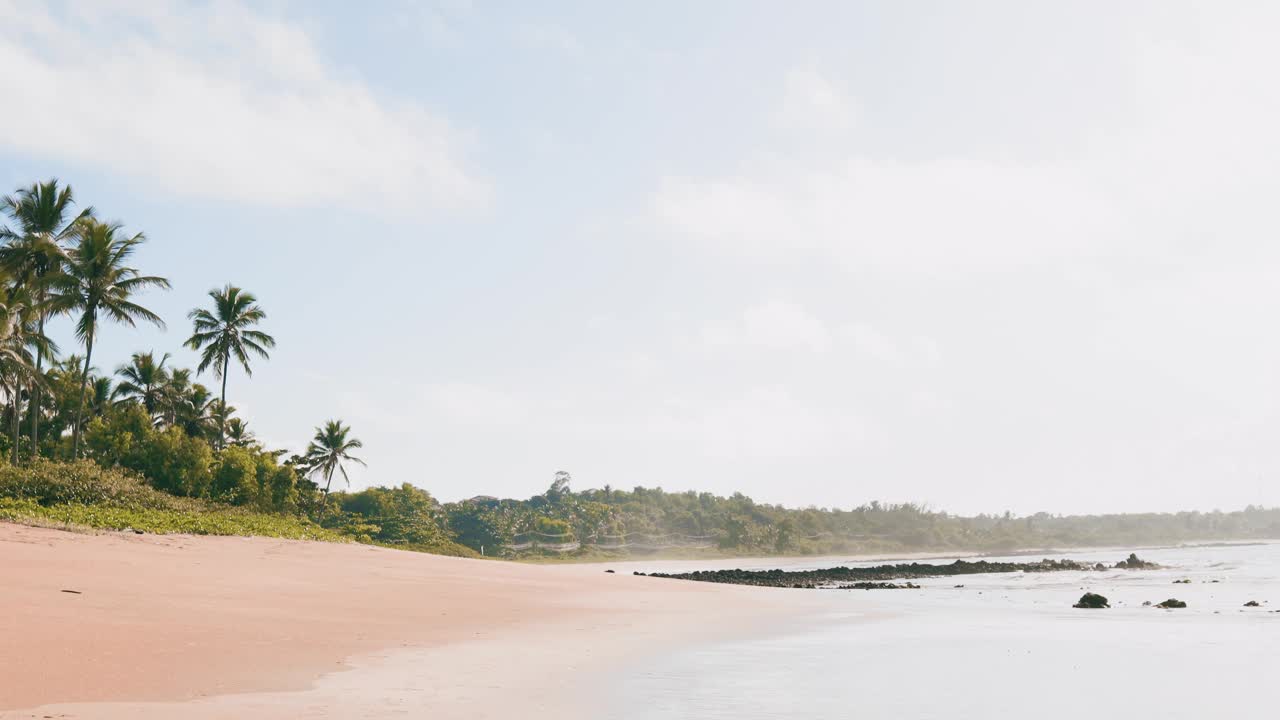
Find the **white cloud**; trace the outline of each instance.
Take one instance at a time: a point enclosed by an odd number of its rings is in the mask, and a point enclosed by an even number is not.
[[[853,128],[856,115],[854,105],[850,98],[819,72],[811,69],[793,69],[786,77],[784,99],[774,118],[777,124],[784,129],[796,131],[843,131]]]
[[[827,351],[831,345],[830,333],[823,322],[799,305],[783,300],[774,299],[748,307],[737,324],[709,328],[704,335],[706,342],[713,347],[741,345],[757,348],[783,350],[802,349],[818,353]]]
[[[532,50],[556,52],[569,57],[578,57],[584,55],[584,47],[577,37],[559,25],[543,22],[520,25],[516,30],[517,41]]]
[[[528,419],[529,414],[523,402],[509,392],[490,386],[464,382],[448,382],[423,385],[420,393],[427,415],[441,422],[450,424],[461,423],[485,426],[504,426],[523,423]]]
[[[827,167],[770,166],[749,174],[708,178],[666,178],[655,196],[656,215],[665,227],[733,254],[746,254],[762,261],[834,260],[850,268],[913,269],[933,270],[1015,266],[1106,249],[1122,231],[1127,220],[1102,193],[1067,168],[1005,165],[958,159],[909,164],[882,162],[856,156]]]
[[[381,98],[357,78],[327,63],[306,30],[230,1],[196,5],[173,2],[72,4],[64,15],[27,4],[0,0],[0,68],[0,93],[10,101],[0,117],[0,142],[19,152],[96,166],[185,194],[268,205],[317,206],[339,203],[400,210],[473,208],[486,202],[488,188],[463,162],[468,137],[424,105]]]

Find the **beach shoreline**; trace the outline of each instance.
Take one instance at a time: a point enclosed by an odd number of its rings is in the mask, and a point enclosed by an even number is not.
[[[255,538],[132,535],[124,533],[86,535],[0,523],[0,563],[9,579],[0,603],[0,631],[6,639],[0,658],[0,718],[169,718],[397,717],[410,709],[430,710],[438,717],[498,717],[518,707],[525,717],[590,717],[582,687],[596,674],[684,644],[720,639],[797,621],[822,603],[779,591],[642,578],[589,565],[537,566],[436,556],[367,546]]]

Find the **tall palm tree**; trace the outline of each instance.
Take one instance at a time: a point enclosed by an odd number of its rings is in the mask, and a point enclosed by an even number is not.
[[[16,434],[20,409],[20,388],[29,368],[31,359],[21,332],[23,321],[22,314],[25,308],[21,301],[10,296],[12,288],[4,288],[0,293],[0,389],[3,393],[10,413],[11,427],[15,429],[10,460],[15,465],[18,459],[18,444]]]
[[[339,420],[329,420],[322,426],[316,428],[316,434],[307,449],[304,460],[307,476],[319,473],[327,480],[323,490],[327,499],[335,470],[339,472],[349,487],[350,482],[343,463],[348,461],[367,466],[363,460],[350,454],[352,450],[363,448],[361,440],[349,436],[351,429]]]
[[[169,381],[169,376],[164,366],[170,356],[167,352],[157,362],[153,352],[133,353],[130,364],[118,366],[116,373],[121,379],[116,385],[113,392],[113,399],[118,403],[138,402],[154,419],[162,409],[166,387]]]
[[[56,178],[18,191],[0,201],[0,209],[15,222],[16,230],[0,227],[0,239],[6,242],[0,249],[0,265],[19,283],[32,289],[39,336],[45,337],[46,303],[50,277],[60,271],[66,259],[64,243],[72,234],[78,222],[93,215],[93,207],[87,207],[73,217],[69,216],[75,197],[70,186],[60,188]],[[34,454],[38,454],[41,410],[41,388],[36,384],[30,387],[31,442]],[[41,376],[45,352],[37,348],[35,359],[35,373]]]
[[[226,406],[226,386],[230,360],[233,355],[249,377],[253,375],[249,362],[249,354],[253,353],[264,359],[269,359],[268,349],[275,346],[274,337],[253,328],[266,317],[266,312],[258,305],[255,295],[229,284],[220,289],[210,290],[208,294],[213,301],[213,311],[198,308],[191,311],[189,317],[193,323],[193,334],[184,345],[194,350],[204,349],[196,372],[202,373],[211,367],[216,378],[221,379],[221,403]],[[225,423],[219,423],[219,448],[225,444]]]
[[[38,387],[44,385],[44,377],[34,368],[34,353],[46,352],[51,344],[36,328],[36,310],[27,287],[12,285],[0,280],[0,386],[10,403],[11,462],[17,464],[19,457],[20,433],[20,418],[22,406],[22,392],[24,388]]]
[[[78,456],[86,393],[94,341],[98,332],[100,319],[109,319],[133,327],[140,318],[163,328],[165,323],[159,316],[131,299],[137,292],[150,287],[169,289],[169,282],[163,277],[142,275],[138,270],[126,264],[137,247],[146,240],[142,232],[126,238],[119,224],[86,219],[78,223],[75,234],[77,243],[70,251],[65,273],[52,278],[54,294],[50,308],[60,312],[80,312],[75,328],[76,337],[84,343],[86,352],[80,386],[80,395],[73,432],[72,457]]]

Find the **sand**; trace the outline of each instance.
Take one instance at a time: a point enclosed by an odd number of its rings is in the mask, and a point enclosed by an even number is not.
[[[317,543],[259,538],[84,534],[0,523],[0,718],[383,718],[426,715],[441,718],[534,717],[591,717],[593,708],[611,700],[592,694],[593,678],[682,643],[773,627],[802,610],[794,594],[764,589],[694,583],[605,573],[602,566],[566,565],[538,566],[427,555],[352,544]]]

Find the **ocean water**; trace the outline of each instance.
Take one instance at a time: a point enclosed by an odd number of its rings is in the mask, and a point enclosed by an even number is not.
[[[830,591],[793,590],[797,593],[825,593],[823,614],[793,628],[762,628],[753,638],[688,648],[644,661],[604,686],[599,716],[608,720],[843,718],[945,719],[1006,718],[1049,720],[1116,718],[1280,718],[1280,611],[1280,543],[1140,550],[1140,557],[1168,566],[1161,570],[977,575],[917,581],[922,590]],[[1048,555],[1111,564],[1127,556],[1127,549]],[[1108,596],[1112,609],[1083,610],[1070,607],[1086,590]],[[1165,610],[1141,605],[1173,597],[1188,602],[1187,609]],[[754,567],[814,567],[813,560],[751,562]],[[683,564],[652,563],[648,570],[681,570]],[[1260,609],[1242,607],[1250,599],[1264,603]]]

